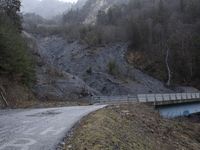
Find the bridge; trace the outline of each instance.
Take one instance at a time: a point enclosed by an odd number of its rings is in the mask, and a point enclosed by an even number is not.
[[[135,95],[117,96],[93,96],[90,102],[92,104],[96,104],[96,103],[100,104],[104,104],[121,103],[134,102],[147,103],[151,103],[155,105],[156,106],[166,105],[175,104],[191,103],[196,102],[200,102],[200,93],[167,93],[165,94],[139,94]]]
[[[93,96],[90,102],[92,104],[114,104],[125,103],[134,102],[145,103],[154,105],[155,109],[158,110],[161,115],[161,116],[165,117],[170,118],[198,113],[200,112],[200,93],[167,93],[163,94],[139,94],[135,95],[117,96]]]

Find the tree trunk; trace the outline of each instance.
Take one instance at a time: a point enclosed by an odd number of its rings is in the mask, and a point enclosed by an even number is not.
[[[169,61],[168,63],[169,59],[169,48],[167,48],[166,57],[165,61],[168,73],[168,77],[167,86],[170,86],[171,84],[171,71],[169,65]]]
[[[4,98],[2,91],[1,94],[2,99],[4,102],[7,108],[9,105],[5,97]]]
[[[3,87],[0,86],[0,95],[2,98],[2,99],[4,102],[7,108],[9,105],[5,97],[4,98],[4,93],[6,96],[6,93]]]

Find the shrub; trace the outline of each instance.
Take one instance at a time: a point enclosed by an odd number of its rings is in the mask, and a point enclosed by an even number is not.
[[[92,68],[90,67],[86,70],[87,74],[92,74]]]
[[[107,66],[108,66],[108,70],[109,74],[113,75],[117,75],[119,72],[118,67],[115,61],[113,60],[109,62]]]
[[[88,26],[89,27],[82,28],[80,31],[80,36],[81,40],[82,40],[87,44],[90,46],[96,46],[100,44],[102,44],[102,39],[101,34],[98,28],[96,28]]]

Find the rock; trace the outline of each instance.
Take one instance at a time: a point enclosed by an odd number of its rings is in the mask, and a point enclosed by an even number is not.
[[[34,40],[37,45],[33,52],[38,54],[37,61],[42,62],[43,65],[37,65],[37,82],[34,88],[35,93],[42,99],[51,99],[70,100],[85,97],[89,97],[92,95],[133,95],[139,93],[149,93],[149,91],[156,93],[170,92],[170,90],[164,87],[163,83],[145,74],[129,65],[126,61],[124,57],[127,50],[127,43],[119,43],[106,45],[105,47],[96,47],[95,53],[91,53],[91,51],[94,51],[93,48],[90,48],[77,42],[67,43],[67,41],[61,37],[57,36],[42,37],[38,36]],[[113,75],[109,74],[108,69],[108,65],[110,61],[115,61],[119,74]],[[92,68],[92,72],[88,74],[88,68]]]
[[[62,72],[62,76],[59,77],[58,75],[56,76],[50,73],[38,72],[37,77],[37,82],[35,86],[33,87],[34,91],[37,95],[39,99],[54,100],[73,100],[88,96],[95,95],[99,94],[99,92],[87,86],[84,81],[83,81],[77,77],[68,73]]]
[[[68,149],[72,149],[72,145],[68,145],[67,147]]]

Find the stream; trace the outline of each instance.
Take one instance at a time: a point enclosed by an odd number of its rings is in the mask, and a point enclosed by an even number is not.
[[[164,117],[165,118],[172,118],[184,116],[189,116],[193,114],[199,113],[200,111],[200,103],[193,103],[189,104],[182,104],[172,105],[157,107],[156,109],[159,111],[160,115]]]

